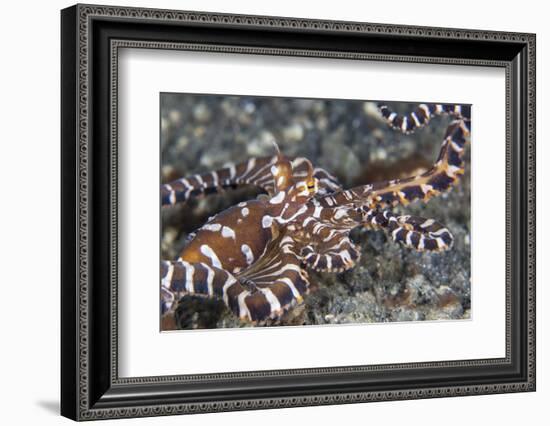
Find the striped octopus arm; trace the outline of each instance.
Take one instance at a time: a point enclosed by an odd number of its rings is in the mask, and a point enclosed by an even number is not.
[[[178,301],[182,296],[189,295],[201,296],[221,299],[229,309],[242,320],[254,321],[266,319],[271,313],[272,302],[268,299],[268,295],[257,291],[250,284],[227,271],[202,262],[188,262],[180,260],[176,261],[161,261],[161,312],[164,317],[173,315]],[[275,306],[276,310],[280,308]]]
[[[213,298],[216,297],[224,300],[228,305],[229,299],[233,300],[235,295],[239,293],[239,287],[240,285],[234,275],[224,269],[213,266],[203,262],[190,262],[179,260],[174,261],[161,261],[160,265],[161,285],[161,313],[165,315],[173,311],[178,300],[185,295],[195,295]]]
[[[366,209],[365,211],[363,224],[374,229],[383,229],[390,235],[393,241],[400,243],[407,247],[420,251],[443,251],[452,247],[453,241],[453,237],[450,231],[437,221],[416,216],[404,215],[397,215],[388,210],[376,210]]]
[[[411,202],[418,200],[426,201],[450,189],[458,183],[464,172],[464,165],[463,156],[466,144],[470,133],[469,122],[459,119],[453,121],[447,128],[437,159],[431,168],[422,174],[406,178],[379,182],[355,187],[351,189],[338,191],[320,198],[320,202],[325,206],[362,205],[372,208],[395,206],[399,204],[406,205]]]
[[[280,242],[279,250],[271,250],[262,259],[260,266],[234,274],[203,262],[169,261],[161,261],[161,311],[164,317],[173,315],[178,300],[185,295],[196,295],[221,299],[230,310],[242,320],[254,323],[262,323],[269,319],[278,319],[292,307],[303,303],[303,295],[308,294],[309,279],[306,271],[302,269],[300,259],[294,251],[294,243],[288,238]]]
[[[309,276],[302,266],[299,254],[299,248],[294,239],[289,236],[284,236],[273,242],[259,263],[237,275],[239,279],[247,289],[249,295],[245,298],[250,318],[253,322],[263,322],[268,319],[278,320],[283,314],[294,306],[303,304],[303,296],[309,293]]]
[[[160,186],[161,206],[174,205],[200,195],[214,193],[226,188],[236,187],[240,185],[253,185],[258,187],[267,192],[270,196],[273,195],[274,189],[273,176],[271,172],[271,167],[277,162],[278,156],[275,156],[258,158],[254,157],[244,162],[234,165],[230,165],[215,171],[178,179]]]
[[[258,187],[273,196],[275,192],[275,187],[271,167],[277,163],[278,157],[273,155],[272,157],[252,158],[245,162],[234,165],[230,165],[219,170],[178,179],[160,186],[161,206],[168,206],[183,202],[193,197],[217,192],[223,189],[236,187],[242,185],[253,185]],[[318,178],[320,194],[327,194],[343,189],[338,179],[322,168],[318,167],[314,169],[314,177]],[[306,165],[308,160],[302,157],[298,157],[292,160],[293,174],[299,176],[307,171]]]
[[[339,233],[326,242],[322,239],[312,238],[309,243],[301,249],[301,255],[305,264],[311,269],[321,272],[330,272],[337,273],[345,271],[355,266],[361,255],[360,251],[350,239],[347,233]]]
[[[427,125],[432,117],[439,115],[449,115],[456,119],[463,119],[469,121],[471,117],[471,105],[439,104],[432,103],[420,104],[411,112],[407,114],[399,114],[393,111],[389,106],[384,103],[378,103],[378,107],[382,116],[391,128],[406,134],[412,133],[417,129],[421,128]]]
[[[318,195],[324,195],[338,191],[342,189],[342,185],[337,178],[321,167],[315,167],[313,170],[313,175],[318,181]],[[308,172],[308,162],[310,161],[303,157],[298,157],[291,160],[293,175],[294,178],[302,178],[306,176]]]
[[[362,214],[357,208],[348,206],[323,206],[319,199],[312,199],[307,205],[307,209],[296,222],[297,230],[294,235],[295,242],[300,243],[299,254],[304,265],[313,270],[325,272],[341,272],[353,267],[360,256],[360,251],[349,238],[349,232],[361,223]]]

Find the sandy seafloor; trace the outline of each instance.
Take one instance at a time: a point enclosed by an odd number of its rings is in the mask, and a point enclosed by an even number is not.
[[[345,187],[413,175],[431,166],[437,156],[446,128],[450,121],[450,117],[436,117],[424,128],[410,135],[404,135],[389,128],[382,119],[374,102],[175,94],[161,94],[161,179],[163,183],[182,177],[214,170],[230,162],[242,162],[253,156],[274,155],[274,150],[270,141],[273,137],[287,156],[304,156],[338,177]],[[452,249],[441,253],[420,253],[392,242],[384,232],[357,228],[352,233],[352,238],[363,253],[355,268],[340,274],[310,272],[310,280],[314,285],[303,306],[295,308],[279,321],[268,325],[312,325],[380,322],[465,319],[471,316],[470,257],[470,152],[468,147],[465,154],[466,172],[458,186],[426,203],[417,202],[404,207],[396,207],[393,211],[435,219],[449,228],[455,239]],[[184,204],[162,210],[161,256],[167,259],[177,258],[189,233],[201,226],[211,216],[241,201],[255,197],[259,192],[252,188],[241,188],[192,200]],[[186,295],[181,301],[177,313],[179,328],[197,328],[247,327],[251,325],[241,321],[230,312],[221,301]],[[406,112],[412,110],[413,105],[404,103],[389,103],[396,111]]]

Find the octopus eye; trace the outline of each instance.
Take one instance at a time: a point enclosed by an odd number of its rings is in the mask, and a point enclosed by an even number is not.
[[[317,190],[317,183],[316,179],[311,180],[306,183],[308,190],[312,192]]]

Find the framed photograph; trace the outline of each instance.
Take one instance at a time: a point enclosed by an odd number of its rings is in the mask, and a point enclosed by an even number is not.
[[[75,420],[149,416],[527,391],[535,391],[535,35],[527,34],[84,5],[77,5],[61,11],[62,47],[62,375],[61,414]]]

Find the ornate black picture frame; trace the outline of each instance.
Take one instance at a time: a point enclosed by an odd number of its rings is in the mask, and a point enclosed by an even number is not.
[[[535,35],[530,34],[297,19],[83,5],[76,5],[61,12],[62,86],[62,268],[61,301],[62,311],[61,414],[75,420],[83,420],[285,407],[529,391],[535,391]],[[117,163],[117,57],[119,48],[180,49],[234,53],[464,65],[480,65],[503,68],[506,74],[506,177],[506,224],[506,356],[502,358],[401,364],[391,364],[175,376],[120,378],[118,374],[117,279],[118,186]]]

